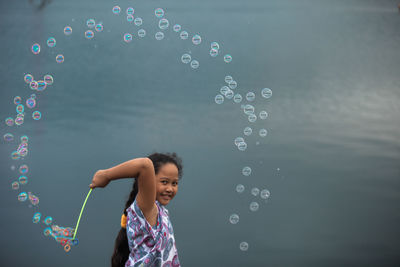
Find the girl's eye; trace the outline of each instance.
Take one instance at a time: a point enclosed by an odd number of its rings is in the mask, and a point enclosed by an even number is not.
[[[167,184],[167,181],[162,181],[163,184]]]

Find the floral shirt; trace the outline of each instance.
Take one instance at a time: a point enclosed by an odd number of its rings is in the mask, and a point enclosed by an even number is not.
[[[152,227],[145,218],[135,199],[135,200],[127,210],[127,223],[126,228],[130,253],[129,257],[124,267],[176,267],[180,266],[172,225],[169,217],[168,210],[157,201],[156,203],[158,210],[157,224]]]

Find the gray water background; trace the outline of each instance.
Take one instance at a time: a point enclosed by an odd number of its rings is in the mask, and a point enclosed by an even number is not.
[[[19,174],[9,168],[26,162],[29,166],[28,183],[21,190],[33,192],[40,197],[39,211],[45,216],[53,216],[55,224],[74,227],[94,171],[155,152],[176,151],[184,160],[184,174],[177,196],[168,207],[174,227],[180,259],[184,266],[400,266],[400,261],[400,52],[400,17],[396,1],[317,1],[313,0],[227,1],[97,1],[55,0],[40,11],[26,1],[3,1],[0,6],[0,72],[1,78],[0,101],[1,134],[12,132],[17,139],[24,134],[29,136],[29,153],[25,160],[15,163],[9,156],[18,144],[1,142],[0,156],[1,184],[1,266],[108,266],[124,205],[132,183],[130,179],[115,181],[104,189],[96,189],[89,199],[78,230],[79,245],[66,254],[60,245],[42,234],[45,225],[31,223],[34,209],[17,201],[17,192],[11,189],[11,183]],[[32,92],[23,81],[24,73],[32,73],[36,78],[50,72],[56,82],[38,95],[37,109],[43,113],[41,121],[33,121],[28,110],[23,126],[6,127],[3,119],[16,114],[13,99],[17,94],[26,99]],[[244,95],[249,91],[256,92],[255,111],[268,110],[269,119],[249,124],[239,105],[227,100],[220,106],[213,101],[226,75],[232,75],[238,83],[236,91]],[[182,41],[170,27],[163,41],[153,39],[158,24],[153,12],[155,7],[163,7],[171,25],[178,23],[191,34],[200,33],[203,43],[196,48],[189,40]],[[124,12],[128,6],[134,6],[136,15],[144,19],[145,38],[127,44],[122,41],[122,34],[140,29],[126,22]],[[88,41],[83,36],[89,17],[104,22],[104,31]],[[239,152],[232,141],[249,125],[254,129],[253,135],[247,138],[248,150]],[[208,55],[210,41],[219,41],[222,54],[229,53],[233,56],[232,64],[225,64],[220,56],[215,59]],[[180,56],[189,50],[200,63],[200,69],[194,70],[180,62]],[[267,204],[250,194],[251,187],[268,188],[272,193]],[[265,87],[273,89],[273,97],[267,100],[260,97],[260,90]],[[51,51],[44,43],[50,35],[56,38],[57,46]],[[37,57],[29,51],[35,41],[42,45],[42,51]],[[250,212],[248,204],[257,199],[261,206],[257,212]],[[229,224],[228,218],[233,213],[241,215],[238,225]],[[247,165],[253,168],[252,176],[244,177],[240,170]],[[110,10],[116,3],[122,7],[122,14],[116,17]],[[57,64],[54,58],[57,53],[65,54],[65,63]],[[246,253],[238,250],[241,241],[250,243]],[[256,134],[260,128],[268,129],[268,137],[262,138]],[[68,37],[62,33],[66,25],[72,26],[73,34]],[[235,193],[238,182],[246,186],[244,194]]]

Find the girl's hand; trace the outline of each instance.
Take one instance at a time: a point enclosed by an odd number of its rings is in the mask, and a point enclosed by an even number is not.
[[[94,175],[92,181],[91,185],[90,183],[90,188],[95,189],[93,188],[100,187],[104,188],[103,187],[107,186],[110,181],[108,178],[106,170],[98,170]]]

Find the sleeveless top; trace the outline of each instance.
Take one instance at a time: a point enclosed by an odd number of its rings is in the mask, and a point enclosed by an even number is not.
[[[158,210],[157,222],[155,226],[151,226],[147,220],[146,220],[135,199],[135,200],[127,210],[127,220],[126,229],[130,253],[127,262],[125,263],[125,267],[179,267],[180,265],[172,226],[167,209],[156,200],[156,203]]]

